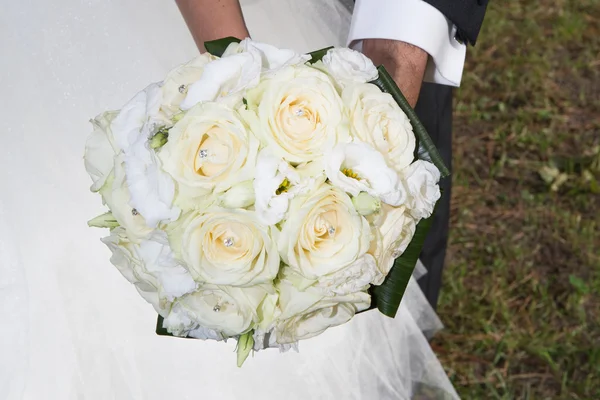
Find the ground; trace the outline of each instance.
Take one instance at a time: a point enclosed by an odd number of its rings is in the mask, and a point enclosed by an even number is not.
[[[600,22],[600,0],[518,0],[496,1],[492,0],[476,47],[469,49],[462,86],[455,92],[453,202],[452,231],[439,313],[447,328],[434,339],[433,346],[463,399],[600,399]]]

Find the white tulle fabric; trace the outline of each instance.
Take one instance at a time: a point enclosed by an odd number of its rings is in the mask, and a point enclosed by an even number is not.
[[[240,369],[235,366],[234,341],[226,343],[158,337],[154,333],[156,313],[109,262],[110,251],[98,240],[108,232],[87,228],[85,221],[104,212],[98,196],[87,191],[91,183],[84,169],[82,157],[85,140],[91,128],[88,119],[106,109],[118,109],[148,83],[160,80],[172,67],[193,57],[197,52],[174,2],[159,0],[55,0],[29,0],[5,3],[0,14],[0,49],[4,57],[0,67],[0,119],[1,123],[0,176],[0,394],[5,399],[363,399],[409,399],[418,385],[438,389],[438,399],[457,396],[421,330],[433,332],[441,326],[413,279],[395,320],[374,312],[361,313],[349,323],[299,344],[299,352],[260,351]],[[242,2],[250,31],[256,39],[302,51],[344,43],[350,20],[349,6],[330,0],[250,0]]]

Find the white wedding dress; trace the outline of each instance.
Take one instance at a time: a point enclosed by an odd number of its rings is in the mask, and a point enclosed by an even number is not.
[[[350,323],[329,330],[315,338],[300,343],[298,352],[261,351],[248,359],[241,370],[236,365],[233,340],[227,343],[162,337],[155,334],[156,313],[109,262],[110,251],[98,240],[109,232],[87,228],[86,221],[104,211],[98,195],[89,192],[90,181],[82,161],[85,140],[91,129],[88,119],[107,109],[117,109],[150,82],[161,80],[171,68],[192,58],[197,51],[174,2],[162,0],[25,0],[4,2],[0,14],[0,133],[0,399],[145,399],[409,399],[417,388],[432,398],[458,398],[421,330],[434,331],[441,325],[413,280],[395,320],[372,311],[357,315]],[[350,21],[348,7],[331,0],[249,0],[241,3],[253,38],[305,52],[333,44],[343,45]]]

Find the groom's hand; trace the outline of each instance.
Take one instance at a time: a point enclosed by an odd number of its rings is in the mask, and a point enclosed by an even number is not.
[[[371,58],[375,65],[383,65],[393,78],[413,109],[417,102],[428,58],[428,54],[420,48],[404,42],[394,40],[382,39],[364,39],[362,50],[367,57]]]

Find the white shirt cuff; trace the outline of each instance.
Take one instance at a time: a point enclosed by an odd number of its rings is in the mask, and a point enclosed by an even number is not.
[[[466,52],[466,46],[455,39],[456,27],[438,10],[422,0],[356,0],[348,41],[349,46],[360,51],[362,47],[362,39],[389,39],[401,41],[417,46],[428,53],[429,57],[425,72],[424,81],[454,86],[460,86]]]

